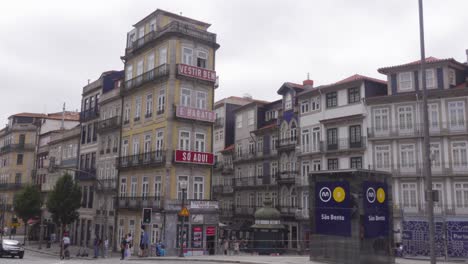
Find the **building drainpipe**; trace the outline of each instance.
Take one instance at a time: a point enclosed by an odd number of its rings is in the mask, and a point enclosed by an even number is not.
[[[113,251],[116,252],[117,250],[117,243],[121,238],[118,237],[118,198],[119,192],[118,194],[120,179],[120,170],[117,170],[116,194],[115,201],[116,203],[117,201],[117,207],[115,202],[114,204],[114,232]],[[122,137],[123,131],[123,116],[124,102],[124,98],[121,94],[121,106],[120,121],[119,142],[118,156],[117,161],[118,159],[117,166],[120,162],[121,152]]]

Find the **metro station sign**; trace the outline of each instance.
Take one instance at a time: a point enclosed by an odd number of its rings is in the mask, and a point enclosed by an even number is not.
[[[177,72],[180,76],[181,75],[202,80],[212,82],[216,82],[216,72],[214,71],[203,68],[193,66],[185,64],[177,64]]]
[[[176,150],[175,153],[175,162],[182,163],[188,163],[206,165],[213,165],[214,163],[214,156],[212,153],[198,152],[182,150]]]
[[[203,109],[194,108],[185,106],[180,106],[180,105],[176,107],[176,116],[180,118],[183,118],[195,120],[209,122],[213,123],[215,121],[216,117],[215,113],[216,112]]]

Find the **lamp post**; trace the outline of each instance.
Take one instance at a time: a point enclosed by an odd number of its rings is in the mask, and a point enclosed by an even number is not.
[[[184,257],[184,232],[185,216],[182,215],[181,218],[180,238],[179,236],[180,243],[180,248],[179,257]],[[187,182],[183,181],[181,182],[180,183],[180,187],[182,192],[182,196],[181,211],[184,209],[185,205],[185,194],[187,187]]]

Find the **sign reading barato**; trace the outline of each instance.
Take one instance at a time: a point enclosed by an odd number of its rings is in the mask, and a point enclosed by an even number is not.
[[[214,163],[214,157],[212,153],[198,152],[182,150],[176,150],[175,153],[175,162],[186,163],[202,164],[209,165],[213,165]]]
[[[216,80],[216,72],[211,70],[206,69],[193,66],[184,64],[178,64],[177,70],[178,74],[203,80],[213,82],[217,81]]]
[[[209,122],[214,122],[216,117],[215,118],[215,113],[212,111],[184,106],[177,106],[176,115],[177,117],[190,119]]]

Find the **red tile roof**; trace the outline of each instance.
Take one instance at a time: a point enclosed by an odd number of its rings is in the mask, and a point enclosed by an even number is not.
[[[384,84],[387,84],[387,82],[382,80],[370,77],[357,74],[355,74],[351,76],[337,82],[330,85],[335,85],[347,83],[355,81],[359,81],[364,80],[376,82]]]
[[[407,63],[393,66],[391,66],[383,67],[378,69],[378,72],[381,73],[386,73],[388,69],[389,70],[392,69],[406,66],[417,65],[421,63],[421,60],[418,60]],[[438,59],[440,58],[433,57],[431,56],[426,58],[425,63],[429,64],[441,62],[450,61],[458,64],[462,64],[461,63],[452,58]]]

